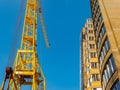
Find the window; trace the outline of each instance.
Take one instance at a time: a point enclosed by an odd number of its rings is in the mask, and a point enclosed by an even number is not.
[[[103,46],[103,54],[105,58],[106,53],[105,46]]]
[[[110,64],[110,60],[108,63],[109,75],[109,79],[112,75],[112,69]]]
[[[100,63],[100,70],[102,65],[102,60],[101,56],[99,57]]]
[[[94,40],[94,37],[92,37],[92,40]]]
[[[98,35],[98,31],[96,29],[95,32],[96,38]]]
[[[120,90],[120,81],[118,79],[110,90]]]
[[[94,36],[89,36],[89,38],[90,42],[92,40],[94,40]]]
[[[111,55],[109,60],[111,69],[112,71],[113,74],[116,69],[116,66],[115,65],[113,56]]]
[[[101,53],[102,62],[104,58],[103,51]]]
[[[85,39],[85,35],[82,35],[82,38]]]
[[[108,82],[108,75],[107,70],[104,70],[105,75],[106,79],[106,82]]]
[[[95,0],[97,2],[95,3],[97,7],[98,4],[98,2],[99,1]]]
[[[103,75],[103,83],[105,87],[106,85],[107,84],[105,75]]]
[[[110,47],[109,40],[107,38],[106,40],[106,45],[107,51]]]
[[[97,12],[99,13],[100,11],[100,7],[98,6]]]
[[[100,79],[100,78],[99,74],[92,74],[92,80],[95,81],[99,81]]]
[[[98,21],[97,25],[99,28],[102,21],[103,20],[102,15],[100,15]],[[98,16],[97,13],[96,15]]]
[[[90,49],[92,48],[92,44],[89,45]]]
[[[106,31],[106,29],[103,23],[101,30],[100,29],[100,34],[98,43],[100,44],[103,37]],[[98,48],[99,48],[99,47],[98,46]]]
[[[102,28],[102,33],[104,34],[106,31],[105,25],[103,23]]]
[[[100,46],[100,40],[98,40],[97,45],[98,49]]]
[[[90,29],[89,32],[90,34]]]
[[[104,57],[106,55],[107,51],[106,45],[104,45],[103,47]]]
[[[108,78],[112,77],[110,75],[110,68],[107,64],[106,69],[106,70],[108,74]]]
[[[91,40],[91,36],[89,36],[89,40]]]
[[[89,30],[89,33],[92,34],[93,34],[93,30]],[[92,25],[91,26],[92,28]]]
[[[87,27],[90,28],[91,26],[89,23]]]
[[[100,54],[101,60],[100,58],[101,65],[102,63],[102,62],[105,57],[107,53],[110,48],[110,44],[109,43],[108,38],[107,38],[104,43]]]
[[[90,49],[94,49],[95,48],[95,44],[91,44],[89,45]]]
[[[87,19],[87,22],[92,22],[92,19]]]
[[[94,26],[91,24],[87,24],[87,26],[86,24],[87,28],[92,28]]]
[[[91,62],[91,68],[98,68],[98,63],[96,62]]]
[[[100,37],[102,40],[103,36],[103,33],[101,31],[100,33]]]
[[[101,22],[103,20],[102,15],[100,15],[99,20]]]
[[[97,88],[93,88],[92,90],[97,90]]]
[[[97,57],[97,53],[95,52],[91,52],[90,55],[91,58],[96,58]]]
[[[102,76],[103,84],[105,87],[108,81],[111,77],[115,71],[116,70],[116,66],[115,65],[113,56],[111,55],[108,60],[107,65],[106,63],[106,68],[104,69],[103,78]],[[113,88],[113,90],[114,90],[114,89]]]

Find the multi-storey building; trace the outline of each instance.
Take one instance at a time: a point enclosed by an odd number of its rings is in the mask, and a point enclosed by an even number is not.
[[[103,90],[120,90],[120,0],[90,0],[92,16],[94,28],[96,41],[97,49],[98,58],[100,65],[100,73],[102,85]]]
[[[94,31],[92,19],[87,19],[86,23],[82,30],[81,50],[81,58],[82,76],[81,80],[82,78],[82,86],[81,90],[101,90],[101,84],[100,73],[98,60],[97,55],[96,45],[95,40]]]

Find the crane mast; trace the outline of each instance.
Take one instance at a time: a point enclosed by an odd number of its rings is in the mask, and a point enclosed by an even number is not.
[[[21,41],[20,48],[17,52],[14,63],[13,67],[7,67],[6,70],[6,75],[4,81],[2,85],[2,90],[4,90],[5,84],[6,84],[6,80],[8,80],[8,83],[7,90],[21,90],[21,87],[25,85],[30,85],[32,88],[32,90],[46,90],[46,81],[42,71],[42,69],[39,64],[38,61],[37,44],[37,20],[38,10],[40,14],[40,16],[42,21],[41,22],[45,39],[46,43],[46,46],[49,47],[48,41],[47,38],[44,24],[42,14],[41,16],[42,12],[41,9],[38,5],[39,1],[37,0],[27,0],[26,9],[24,19],[24,23],[22,31],[22,37]]]

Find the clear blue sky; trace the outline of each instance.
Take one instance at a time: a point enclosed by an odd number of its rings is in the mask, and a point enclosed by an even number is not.
[[[48,51],[45,47],[44,39],[42,33],[39,33],[40,38],[39,40],[41,44],[39,46],[38,44],[39,57],[41,65],[43,69],[43,71],[47,80],[47,90],[79,90],[79,65],[80,61],[79,56],[79,49],[80,41],[79,43],[80,32],[85,22],[86,18],[88,18],[91,16],[90,13],[90,3],[89,5],[90,0],[41,0],[41,4],[45,21],[47,32],[48,37],[51,45],[50,49]],[[20,5],[21,0],[0,0],[0,85],[3,80],[4,72],[7,62],[13,37],[14,30]]]

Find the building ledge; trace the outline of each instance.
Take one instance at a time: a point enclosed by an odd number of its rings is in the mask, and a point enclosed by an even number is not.
[[[91,83],[91,87],[98,87],[96,88],[101,87],[101,82],[99,81],[94,81]]]
[[[99,68],[91,68],[90,70],[90,74],[93,74],[100,73]]]

